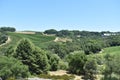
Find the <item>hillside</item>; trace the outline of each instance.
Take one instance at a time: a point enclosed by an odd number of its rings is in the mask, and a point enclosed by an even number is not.
[[[8,32],[10,33],[7,33],[11,40],[7,45],[4,45],[0,47],[0,49],[3,53],[4,51],[4,50],[10,46],[15,46],[21,39],[25,38],[29,39],[33,44],[34,42],[34,45],[39,47],[42,48],[46,48],[50,42],[54,41],[55,37],[56,36],[47,36],[39,34],[22,34],[24,33],[20,34],[22,33]]]

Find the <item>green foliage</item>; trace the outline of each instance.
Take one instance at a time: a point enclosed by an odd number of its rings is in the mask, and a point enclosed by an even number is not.
[[[115,78],[117,79],[115,80],[119,80],[120,79],[119,74],[120,76],[120,66],[119,68],[120,64],[120,58],[119,60],[120,55],[111,54],[113,55],[109,54],[106,54],[105,57],[105,69],[103,75],[104,75],[104,79],[114,80],[112,79]],[[119,75],[117,76],[112,76],[114,75]]]
[[[57,36],[62,37],[70,36],[71,34],[71,32],[67,30],[62,30],[58,32],[57,35]]]
[[[11,27],[1,27],[0,29],[0,33],[1,32],[7,31],[14,32],[17,30],[15,28]]]
[[[106,39],[106,44],[108,44],[110,46],[120,46],[120,35],[111,35],[113,36],[108,36]]]
[[[19,61],[14,58],[10,57],[9,58],[4,56],[0,56],[0,78],[1,76],[3,80],[4,80],[11,77],[19,78],[20,77],[24,78],[29,76],[29,72],[28,67],[24,65]]]
[[[0,44],[5,43],[7,41],[8,37],[6,34],[0,34]]]
[[[92,80],[96,80],[96,76],[98,72],[98,67],[97,60],[95,58],[89,57],[91,58],[88,58],[84,66],[85,76],[85,80],[89,80],[88,79]]]
[[[47,52],[47,56],[49,65],[50,65],[50,69],[51,71],[55,71],[59,69],[59,63],[60,59],[59,56],[50,52]]]
[[[52,52],[56,54],[61,58],[64,58],[69,52],[67,47],[65,47],[67,46],[61,43],[51,43],[48,47],[48,49]]]
[[[55,80],[72,80],[76,77],[73,75],[68,75],[70,76],[66,75],[60,75],[62,76],[57,75],[53,75],[45,74],[41,74],[37,77],[43,78]]]
[[[35,47],[30,41],[26,39],[22,39],[17,46],[15,50],[15,52],[14,57],[22,61],[23,64],[28,65],[30,72],[33,73],[38,74],[46,72],[44,73],[46,73],[48,69],[48,62],[47,57],[44,51],[40,49]]]
[[[15,47],[11,46],[7,48],[6,49],[4,53],[4,55],[8,57],[13,56],[15,51],[14,52],[14,48]]]
[[[82,37],[100,37],[101,35],[101,33],[97,32],[84,31],[81,31],[80,34]]]
[[[68,62],[66,62],[62,60],[60,60],[59,65],[59,69],[63,70],[67,70],[68,68]]]
[[[85,54],[82,52],[72,52],[74,53],[70,54],[71,58],[70,56],[69,63],[69,72],[72,73],[79,74],[83,74],[84,73],[84,69],[83,68],[85,63],[87,59]]]
[[[99,44],[97,40],[89,39],[91,40],[84,40],[84,45],[83,43],[82,47],[86,54],[95,53],[99,52],[99,50],[100,52],[102,48],[100,42]]]
[[[57,31],[54,29],[50,29],[43,32],[46,34],[57,34]]]

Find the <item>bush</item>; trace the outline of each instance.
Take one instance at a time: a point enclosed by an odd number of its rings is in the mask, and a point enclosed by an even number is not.
[[[49,68],[48,63],[47,57],[45,51],[42,50],[34,46],[30,41],[26,39],[22,39],[17,46],[15,50],[14,57],[22,61],[22,63],[28,66],[31,73],[33,74],[33,73],[37,74],[44,73],[45,71],[45,74],[48,70],[48,66]]]
[[[17,78],[22,77],[22,78],[27,77],[29,76],[29,72],[28,67],[24,65],[19,61],[14,58],[10,57],[10,58],[4,56],[0,56],[0,77],[4,80],[11,77]]]
[[[97,76],[96,78],[96,74],[98,73],[97,67],[98,67],[97,61],[93,58],[88,58],[84,66],[85,75],[85,79],[88,80],[88,79],[92,80],[96,80]]]
[[[59,63],[59,69],[66,70],[68,69],[68,63],[61,60]]]
[[[87,59],[85,54],[84,53],[79,51],[80,52],[74,52],[72,53],[70,58],[69,61],[69,71],[70,73],[74,73],[79,75],[80,74],[84,74],[84,69],[83,68],[85,63]]]
[[[55,71],[59,69],[59,63],[60,59],[59,56],[50,52],[47,52],[47,56],[49,65],[50,65],[50,69],[51,71]]]

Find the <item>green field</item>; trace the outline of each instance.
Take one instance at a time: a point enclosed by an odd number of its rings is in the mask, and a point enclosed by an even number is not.
[[[8,42],[8,44],[1,47],[0,48],[0,49],[2,52],[7,48],[10,46],[16,46],[19,41],[24,38],[29,39],[34,45],[39,47],[42,48],[46,48],[47,47],[49,43],[53,42],[53,41],[55,38],[55,36],[46,36],[39,34],[26,34],[16,33],[11,32],[7,33],[11,40],[9,44]]]
[[[120,46],[114,46],[116,47],[112,47],[104,48],[102,54],[120,54]]]

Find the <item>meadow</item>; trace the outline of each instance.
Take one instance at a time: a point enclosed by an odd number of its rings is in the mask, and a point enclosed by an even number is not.
[[[104,48],[102,54],[119,54],[120,52],[120,46],[116,46],[112,47]]]

